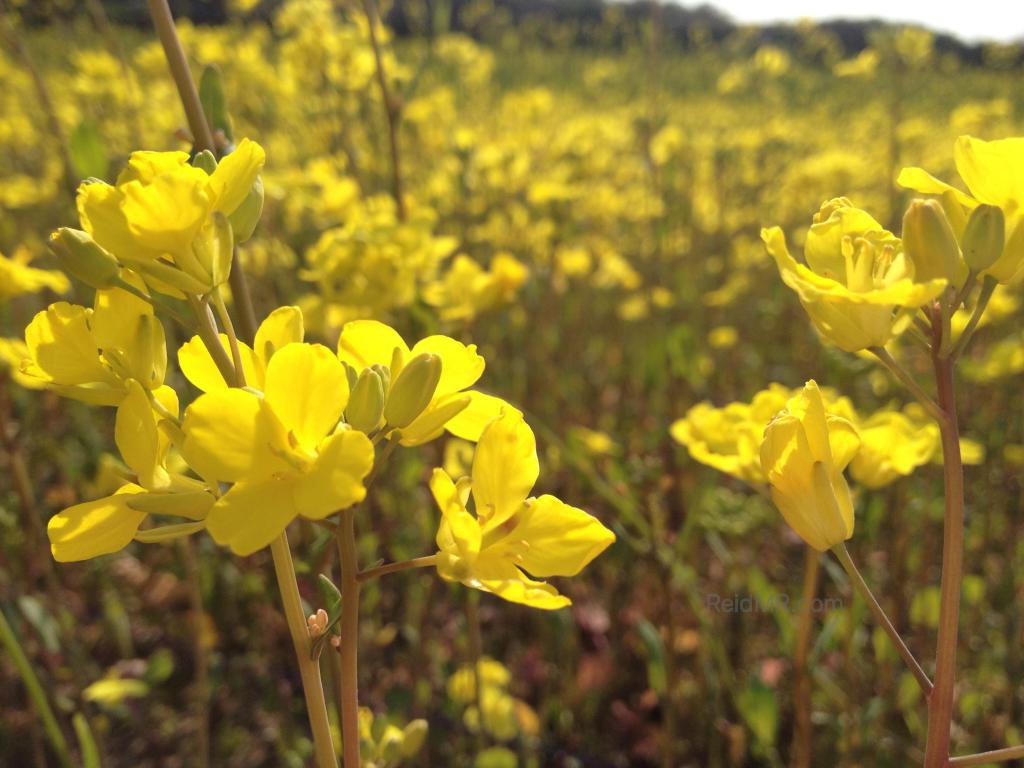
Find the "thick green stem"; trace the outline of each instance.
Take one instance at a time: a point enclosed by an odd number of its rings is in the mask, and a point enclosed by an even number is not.
[[[844,543],[840,543],[831,549],[849,576],[853,585],[862,596],[878,623],[889,636],[895,645],[900,655],[924,692],[927,696],[931,694],[933,687],[931,682],[880,605],[861,575],[853,561]]]
[[[929,700],[925,768],[944,768],[949,762],[950,733],[953,713],[960,598],[962,585],[964,527],[963,523],[964,501],[963,472],[954,384],[954,361],[935,354],[933,359],[940,406],[945,416],[939,423],[943,452],[945,507],[939,621],[934,690]]]
[[[275,573],[301,676],[307,709],[314,740],[317,768],[337,768],[337,759],[332,739],[318,661],[313,660],[307,622],[302,608],[291,554],[286,533],[282,533],[271,545]]]
[[[358,642],[359,604],[360,586],[355,534],[355,508],[350,508],[341,512],[341,523],[338,529],[338,542],[341,564],[341,589],[342,598],[340,628],[341,632],[340,658],[341,666],[341,685],[342,691],[340,713],[342,729],[344,768],[361,768],[358,709]]]
[[[73,764],[65,737],[59,725],[40,682],[19,643],[17,637],[1,609],[0,611],[0,643],[13,663],[19,674],[34,708],[42,721],[49,743],[62,767],[71,768]]]

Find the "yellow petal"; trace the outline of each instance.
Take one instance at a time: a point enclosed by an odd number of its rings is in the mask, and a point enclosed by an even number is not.
[[[275,420],[267,415],[258,396],[242,389],[225,389],[201,395],[186,410],[183,426],[184,437],[182,454],[186,462],[201,476],[229,482],[266,477],[273,473],[290,471],[291,467],[279,455],[287,446],[286,439]]]
[[[179,348],[177,356],[180,370],[191,383],[203,392],[209,392],[226,389],[228,386],[204,343],[199,336],[195,336]],[[263,387],[264,376],[251,348],[239,341],[239,350],[247,385],[258,389]],[[226,334],[219,334],[220,341],[226,353],[230,356],[229,340]]]
[[[189,157],[188,153],[181,151],[143,151],[132,152],[126,166],[119,174],[116,180],[118,187],[134,180],[148,185],[157,175],[176,172],[188,165]]]
[[[137,475],[139,485],[148,489],[157,489],[165,486],[170,479],[162,464],[162,449],[166,443],[161,439],[153,409],[145,392],[137,380],[128,382],[127,394],[118,408],[115,423],[115,441],[126,464]],[[176,397],[173,410],[177,410]]]
[[[478,518],[485,527],[491,528],[502,524],[521,508],[539,475],[539,466],[533,432],[518,413],[505,413],[488,425],[481,436],[474,458],[472,473],[472,491]]]
[[[471,562],[476,559],[481,547],[481,530],[478,522],[466,509],[458,489],[450,477],[443,469],[435,468],[430,479],[430,489],[438,506],[442,513],[443,524],[439,529],[436,541],[439,548],[443,551],[449,551]]]
[[[76,505],[64,510],[49,520],[47,531],[54,558],[60,562],[79,561],[118,551],[131,542],[146,513],[131,509],[128,505],[132,495],[142,493],[143,489],[134,485],[125,485],[112,496]]]
[[[123,196],[114,186],[101,182],[86,182],[79,185],[76,197],[76,203],[82,228],[90,234],[97,243],[118,258],[134,257],[138,255],[139,247],[130,231],[120,206]],[[154,258],[159,254],[148,254]]]
[[[521,412],[501,398],[471,389],[467,394],[470,398],[469,405],[446,423],[446,429],[453,435],[462,439],[477,442],[488,424],[500,416],[503,412],[521,414]]]
[[[238,483],[214,504],[206,518],[206,528],[217,543],[230,548],[236,555],[248,555],[267,546],[284,531],[287,526],[298,514],[291,480],[268,479],[263,481]]]
[[[511,563],[506,561],[478,562],[471,579],[465,580],[465,584],[494,594],[508,601],[544,610],[555,610],[570,605],[572,600],[560,594],[552,585],[530,579]]]
[[[346,323],[343,327],[338,344],[338,353],[341,360],[351,366],[358,372],[374,364],[380,364],[386,367],[390,366],[394,349],[399,348],[404,354],[405,359],[409,359],[409,348],[396,331],[383,323],[371,320],[357,320]]]
[[[130,232],[144,247],[171,254],[188,249],[210,210],[210,200],[205,186],[206,176],[203,170],[183,165],[177,172],[158,175],[145,185],[139,181],[132,181],[118,187],[123,196],[121,207]]]
[[[308,472],[302,475],[295,483],[294,494],[298,514],[310,519],[321,519],[340,510],[345,509],[362,500],[367,493],[363,482],[373,466],[375,454],[373,444],[363,433],[351,429],[328,436],[320,445],[318,458]]]
[[[978,201],[1010,210],[1019,209],[1024,201],[1024,138],[1013,138],[988,142],[968,136],[960,136],[954,146],[954,159],[958,172],[972,194]]]
[[[306,450],[313,451],[319,442],[336,427],[348,401],[348,381],[343,365],[329,349],[319,344],[296,343],[285,346],[275,354],[268,365],[264,392],[266,401],[283,424]]]
[[[908,167],[901,170],[897,179],[898,186],[925,194],[941,195],[948,191],[952,192],[958,201],[967,208],[972,209],[976,206],[978,201],[952,186],[936,178],[922,169],[915,167]]]
[[[57,302],[37,314],[26,329],[25,338],[29,353],[39,372],[55,383],[66,385],[84,384],[94,382],[117,384],[116,377],[100,363],[96,343],[90,328],[91,310],[64,302]]]
[[[245,137],[232,152],[223,157],[209,180],[215,210],[228,214],[234,212],[244,200],[264,165],[265,161],[265,150],[258,144]]]
[[[444,335],[433,335],[425,338],[415,344],[410,353],[411,357],[426,353],[433,353],[441,358],[442,366],[441,377],[435,391],[435,399],[454,393],[462,391],[475,383],[483,373],[486,361],[476,352],[476,345],[465,345]]]
[[[304,339],[304,324],[301,310],[295,306],[284,306],[276,309],[262,322],[256,334],[253,348],[257,357],[265,368],[276,351],[291,343],[301,343]]]
[[[519,514],[519,522],[508,536],[508,540],[523,540],[526,545],[517,558],[517,564],[532,575],[538,577],[561,576],[574,576],[616,540],[615,535],[595,518],[583,510],[570,506],[553,496],[545,495],[527,502],[526,506]]]

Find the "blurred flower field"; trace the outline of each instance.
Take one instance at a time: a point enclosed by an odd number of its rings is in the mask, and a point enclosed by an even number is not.
[[[582,47],[558,24],[516,25],[482,2],[461,9],[476,38],[418,19],[430,33],[394,36],[374,1],[284,0],[267,17],[238,2],[227,25],[175,24],[213,140],[204,155],[154,27],[112,24],[99,1],[30,25],[15,2],[0,6],[0,696],[0,766],[324,767],[324,742],[350,768],[356,730],[363,766],[581,767],[904,766],[955,756],[1024,743],[1024,412],[1021,408],[1024,146],[985,143],[1024,135],[1020,52],[992,46],[981,65],[964,63],[919,29],[879,29],[857,54],[824,29],[802,24],[785,46],[744,28],[717,42],[695,30],[684,47],[662,37],[656,23],[631,29],[610,5]],[[959,439],[965,489],[962,575],[943,591],[943,545],[949,546],[950,451]],[[855,578],[856,566],[923,670],[909,669]],[[950,744],[933,746],[942,712],[929,681],[952,702]],[[323,728],[311,709],[310,676],[322,680]],[[947,635],[950,594],[959,589],[959,637]],[[824,474],[789,480],[797,453]],[[950,434],[942,364],[957,386]],[[282,548],[294,562],[291,599],[282,582]],[[904,387],[901,374],[933,388],[936,401]],[[957,650],[955,690],[941,658]],[[835,502],[830,529],[817,515]]]

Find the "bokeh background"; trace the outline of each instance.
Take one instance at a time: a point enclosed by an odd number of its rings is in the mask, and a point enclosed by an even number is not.
[[[653,3],[403,0],[381,6],[383,65],[393,94],[406,218],[395,209],[388,123],[363,4],[338,0],[172,2],[194,73],[219,69],[232,136],[256,139],[267,149],[265,214],[254,238],[242,247],[259,313],[292,302],[304,308],[310,336],[333,345],[345,320],[370,316],[392,323],[411,338],[439,331],[476,344],[489,363],[481,386],[522,407],[538,436],[542,473],[538,487],[593,512],[620,540],[579,577],[558,583],[575,605],[557,613],[532,611],[410,571],[364,589],[361,703],[399,727],[423,717],[430,731],[412,766],[778,766],[794,764],[794,648],[806,550],[767,501],[742,482],[696,461],[669,431],[695,404],[745,401],[774,381],[793,388],[813,376],[867,412],[908,400],[875,364],[822,345],[759,242],[760,227],[781,224],[797,247],[821,202],[843,194],[894,228],[909,196],[893,183],[904,164],[953,180],[952,143],[961,133],[991,139],[1022,135],[1024,52],[1014,43],[964,43],[950,35],[863,21],[742,26],[716,11]],[[0,400],[0,606],[9,629],[0,664],[0,766],[59,766],[48,728],[63,733],[79,766],[76,733],[91,731],[101,766],[304,766],[311,754],[300,684],[266,552],[240,560],[201,536],[173,546],[137,546],[94,562],[57,566],[49,555],[45,521],[62,507],[109,492],[116,475],[112,413],[18,387],[17,341],[6,341]],[[132,149],[188,149],[181,107],[141,1],[6,2],[0,59],[0,251],[15,262],[52,270],[45,242],[53,227],[76,224],[72,189],[85,176],[113,179]],[[1024,357],[1019,284],[1003,287],[963,369],[960,403],[969,452],[965,598],[954,747],[959,753],[1019,743],[1024,735],[1024,561],[1024,421],[1019,396]],[[921,697],[834,562],[824,560],[808,657],[814,766],[906,766],[919,759],[925,719]],[[942,512],[940,465],[928,464],[880,489],[858,488],[854,557],[920,658],[934,654]],[[396,453],[358,530],[363,562],[406,559],[431,552],[438,516],[424,482],[432,466],[466,466],[467,445],[440,441],[421,451]],[[2,334],[16,340],[36,311],[58,297],[89,305],[89,289],[51,276],[32,290],[0,274]],[[315,575],[338,569],[329,533],[297,523],[290,531],[304,596],[316,608]],[[57,721],[48,724],[22,686],[13,646],[37,672]],[[490,658],[482,719],[463,671],[479,655]]]

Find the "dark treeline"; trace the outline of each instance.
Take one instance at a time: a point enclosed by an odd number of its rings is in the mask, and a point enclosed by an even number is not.
[[[389,5],[387,22],[400,36],[426,36],[444,30],[463,32],[477,38],[486,38],[500,28],[509,26],[539,31],[559,29],[558,42],[584,46],[622,47],[655,24],[664,40],[685,49],[695,41],[720,42],[732,37],[740,28],[731,18],[707,3],[697,6],[647,0],[612,2],[605,0],[489,0],[494,12],[483,14],[474,9],[474,0],[393,0]],[[854,55],[868,46],[872,34],[891,25],[881,20],[836,20],[818,24],[819,28],[833,35],[846,55]],[[176,17],[186,17],[199,24],[222,24],[230,18],[228,0],[169,0]],[[57,16],[63,17],[87,10],[89,3],[82,0],[41,0],[23,6],[19,11],[29,24],[43,24]],[[139,26],[149,24],[145,0],[101,0],[108,17],[116,23]],[[769,41],[784,48],[796,48],[800,34],[794,25],[778,24],[759,27],[744,38],[752,47]],[[936,34],[935,47],[939,53],[952,53],[968,64],[983,64],[983,46],[967,44],[949,34]],[[261,0],[248,15],[269,20],[284,0]],[[1024,62],[1024,53],[1018,53],[1016,63]]]

